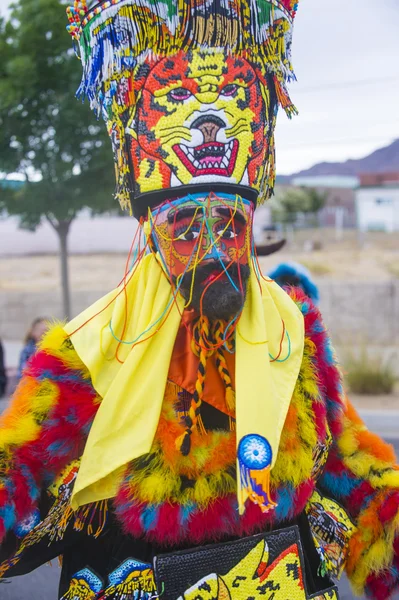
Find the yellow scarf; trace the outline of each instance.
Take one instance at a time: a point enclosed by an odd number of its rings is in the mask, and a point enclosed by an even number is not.
[[[102,400],[88,437],[72,498],[73,508],[115,496],[123,469],[133,459],[150,452],[160,415],[171,357],[185,301],[179,296],[174,300],[171,286],[155,256],[149,253],[141,262],[133,276],[127,281],[124,293],[122,286],[101,299],[65,326],[65,331],[69,335],[79,356],[90,371],[92,383]],[[246,301],[236,332],[236,400],[237,444],[246,434],[257,434],[267,439],[272,449],[272,467],[276,459],[282,430],[302,360],[304,337],[303,317],[297,307],[283,290],[273,282],[259,281],[252,269]],[[123,339],[137,344],[121,344],[116,359],[117,337],[121,337],[126,314],[127,316]],[[283,328],[282,320],[288,333],[283,342],[279,362],[271,359],[279,354]],[[244,510],[242,496],[239,492],[240,513]]]

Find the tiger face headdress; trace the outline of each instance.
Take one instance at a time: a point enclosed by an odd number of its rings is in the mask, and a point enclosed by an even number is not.
[[[189,192],[216,192],[237,194],[258,203],[268,198],[273,190],[275,176],[274,129],[279,104],[291,116],[296,112],[285,86],[294,77],[290,56],[293,23],[297,8],[297,0],[108,0],[88,6],[86,0],[80,0],[68,9],[69,30],[78,46],[84,75],[77,95],[89,98],[92,108],[104,116],[113,147],[117,181],[116,195],[123,208],[130,208],[137,217],[147,214],[148,207]]]

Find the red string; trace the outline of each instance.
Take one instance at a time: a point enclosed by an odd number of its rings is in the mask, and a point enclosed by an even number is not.
[[[280,342],[280,346],[278,355],[274,358],[269,361],[272,363],[278,360],[281,355],[282,351],[282,348],[286,330],[285,323],[283,319],[282,318],[283,330],[282,336]]]
[[[141,226],[140,223],[136,230],[136,233],[131,244],[128,255],[125,265],[125,270],[123,280],[123,287],[125,300],[124,305],[124,320],[123,324],[122,333],[115,352],[115,357],[117,361],[121,364],[124,362],[120,360],[118,355],[126,331],[128,318],[128,302],[127,285],[126,281],[129,270],[132,253],[136,238],[138,232]],[[141,234],[139,235],[138,246],[138,252],[140,253]]]

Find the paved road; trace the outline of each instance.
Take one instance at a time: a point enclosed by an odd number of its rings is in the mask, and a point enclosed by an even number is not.
[[[52,566],[46,565],[27,575],[8,580],[4,583],[0,583],[0,600],[57,600],[58,596],[58,582],[60,570],[59,571],[58,562],[55,561]]]
[[[47,565],[42,567],[31,574],[13,579],[6,583],[0,584],[0,600],[57,600],[57,595],[59,572],[58,563],[55,561],[52,566]],[[388,413],[384,418],[384,410],[378,416],[378,421],[374,421],[371,414],[366,420],[368,425],[381,434],[392,430],[392,420],[394,415]],[[352,600],[356,597],[351,593],[348,583],[344,577],[340,584],[340,600]],[[398,457],[399,455],[399,438],[389,440],[394,446]],[[399,422],[399,414],[396,413],[395,433],[399,431],[399,427],[396,426]],[[0,401],[0,414],[6,405],[6,401]],[[393,600],[399,600],[399,594],[392,599]]]

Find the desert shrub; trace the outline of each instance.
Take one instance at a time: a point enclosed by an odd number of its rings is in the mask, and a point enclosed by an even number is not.
[[[311,273],[316,276],[322,276],[326,275],[331,274],[332,270],[329,266],[324,263],[319,262],[315,262],[303,260],[300,262],[307,268],[308,268]]]
[[[351,392],[358,394],[379,395],[392,393],[397,379],[393,370],[389,362],[385,362],[379,357],[371,359],[367,352],[364,350],[358,358],[351,357],[346,363],[346,380],[349,386]]]

